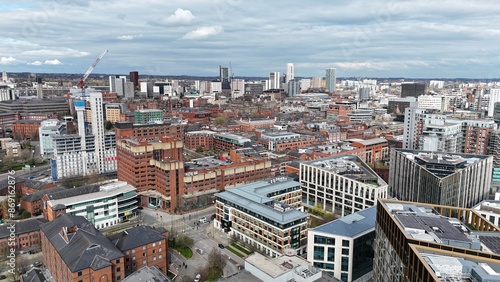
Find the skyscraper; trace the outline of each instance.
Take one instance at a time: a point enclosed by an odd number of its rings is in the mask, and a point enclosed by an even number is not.
[[[330,68],[326,69],[326,87],[328,91],[329,92],[331,93],[336,91],[336,68]]]
[[[293,97],[299,94],[300,92],[300,82],[294,79],[293,79],[289,81],[288,80],[287,86],[288,90],[287,88],[288,97]]]
[[[488,111],[487,115],[490,116],[490,117],[494,115],[494,113],[495,103],[500,102],[500,89],[490,89],[489,103],[488,107]]]
[[[280,73],[278,72],[271,72],[269,75],[269,89],[279,89],[280,87]]]
[[[222,90],[227,90],[231,89],[230,81],[229,76],[229,69],[226,67],[220,66],[220,81],[222,86]]]
[[[132,82],[134,86],[134,90],[138,90],[139,88],[139,75],[138,71],[131,71],[129,75],[130,82]]]
[[[293,63],[289,63],[287,64],[286,81],[284,82],[288,83],[289,81],[294,79],[294,65]]]
[[[126,87],[125,86],[126,80],[126,76],[121,76],[115,75],[117,76],[109,76],[109,84],[110,92],[118,93],[116,94],[121,97],[125,96],[125,91]]]

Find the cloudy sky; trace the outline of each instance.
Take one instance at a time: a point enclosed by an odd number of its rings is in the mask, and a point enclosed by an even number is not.
[[[496,0],[392,0],[384,1],[339,0],[335,1],[315,0],[266,0],[119,0],[94,1],[82,0],[0,0],[0,69],[9,72],[55,72],[84,73],[104,49],[109,51],[93,73],[125,74],[132,70],[155,75],[185,75],[218,76],[218,65],[231,65],[235,76],[266,76],[271,71],[285,72],[287,62],[295,63],[295,76],[324,76],[326,67],[337,67],[338,76],[433,78],[432,77],[500,78],[500,2]]]

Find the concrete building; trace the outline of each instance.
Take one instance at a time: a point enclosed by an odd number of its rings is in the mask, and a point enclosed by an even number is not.
[[[300,183],[283,176],[266,181],[261,181],[232,188],[224,192],[215,195],[216,211],[214,222],[214,227],[223,230],[231,236],[235,236],[239,240],[254,246],[270,257],[275,257],[283,255],[287,249],[294,249],[298,255],[306,252],[306,244],[308,215],[302,211]]]
[[[341,281],[366,281],[373,275],[372,271],[373,261],[373,242],[375,238],[375,229],[376,207],[370,207],[370,208],[348,215],[336,220],[308,230],[308,248],[307,259],[312,265],[321,269],[326,272],[331,272],[335,278]]]
[[[56,119],[51,119],[42,121],[39,129],[40,154],[45,157],[46,156],[51,156],[54,149],[53,144],[54,144],[53,140],[55,136],[61,135],[66,133],[66,128],[65,124],[60,121]]]
[[[300,94],[300,82],[294,79],[293,79],[287,82],[287,91],[288,97],[294,97]]]
[[[401,200],[469,208],[488,198],[490,191],[493,167],[493,157],[481,155],[455,154],[397,149],[392,149],[390,155],[390,172],[389,195]]]
[[[448,111],[449,109],[449,98],[445,96],[431,95],[421,95],[416,99],[418,100],[417,104],[418,108],[424,109],[435,110],[444,111]]]
[[[123,97],[125,96],[126,84],[127,80],[126,76],[112,75],[114,76],[109,76],[109,91],[112,92],[116,92],[119,97]]]
[[[48,193],[42,199],[44,216],[47,220],[52,221],[60,214],[65,214],[85,217],[91,223],[98,229],[112,226],[136,216],[137,207],[136,188],[124,182],[113,182],[102,185],[90,185]]]
[[[0,102],[3,101],[8,101],[15,100],[16,98],[14,93],[14,89],[10,87],[7,85],[0,85]]]
[[[326,69],[326,89],[327,89],[329,93],[335,92],[336,90],[336,68],[330,68]]]
[[[299,256],[291,255],[287,255],[269,259],[262,255],[256,252],[245,259],[245,270],[250,272],[254,276],[262,281],[271,282],[286,282],[290,281],[301,282],[306,282],[323,281],[322,276],[322,271],[316,267],[312,266],[305,260]]]
[[[367,165],[358,156],[346,155],[305,162],[300,164],[300,174],[299,178],[302,186],[304,205],[312,207],[319,205],[326,211],[339,216],[343,216],[360,211],[375,205],[378,198],[383,198],[387,197],[388,185]]]
[[[106,103],[105,106],[105,120],[110,122],[114,124],[115,123],[121,121],[122,121],[121,114],[125,112],[125,106],[124,104],[114,103]]]
[[[380,199],[377,206],[376,227],[376,238],[374,242],[374,260],[373,265],[374,281],[500,281],[500,276],[497,270],[500,265],[499,233],[500,229],[488,221],[473,209],[419,203],[385,199]]]

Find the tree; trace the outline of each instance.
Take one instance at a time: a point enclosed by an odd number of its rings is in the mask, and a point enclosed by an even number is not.
[[[193,239],[187,236],[183,235],[177,238],[175,242],[175,246],[179,248],[189,248],[193,245],[194,241]]]
[[[105,129],[108,131],[112,130],[114,127],[114,125],[108,120],[106,120],[105,123]]]
[[[198,153],[202,153],[203,152],[203,148],[200,144],[196,149],[197,154]]]
[[[217,248],[213,248],[209,255],[208,260],[208,264],[210,272],[215,271],[213,272],[218,272],[222,273],[223,270],[226,265],[227,261],[226,257],[222,255],[221,251]]]
[[[222,125],[226,123],[227,121],[226,117],[222,116],[218,116],[220,117],[215,118],[214,123],[217,125]]]

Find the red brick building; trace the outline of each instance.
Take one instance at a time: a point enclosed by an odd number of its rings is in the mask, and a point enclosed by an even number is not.
[[[205,150],[210,150],[214,149],[214,136],[215,132],[206,130],[202,130],[204,131],[196,131],[186,132],[184,136],[184,146],[188,149],[192,150],[196,150],[199,146]]]
[[[105,237],[90,223],[83,217],[64,214],[58,217],[52,221],[41,225],[41,238],[43,253],[44,263],[55,281],[76,282],[89,282],[93,281],[106,282],[122,281],[125,277],[125,272],[124,255],[110,240]]]
[[[116,140],[127,138],[135,138],[139,140],[157,140],[161,137],[170,136],[168,137],[173,137],[179,140],[183,140],[183,125],[179,124],[162,123],[160,124],[134,124],[130,122],[116,122],[115,125]]]
[[[18,140],[38,140],[39,138],[39,133],[38,128],[39,130],[41,121],[31,120],[20,120],[13,123],[12,124],[12,137]]]
[[[24,181],[21,185],[21,196],[25,196],[43,190],[52,188],[56,186],[54,183],[48,183],[40,181],[28,179]]]
[[[45,195],[48,194],[59,191],[64,190],[64,188],[60,187],[54,187],[49,189],[37,191],[27,195],[23,196],[20,200],[20,202],[21,208],[29,212],[33,215],[37,214],[41,214],[43,211],[43,202],[42,200]]]
[[[4,224],[0,225],[0,254],[4,257],[10,252],[9,248],[13,248],[17,250],[33,250],[40,249],[41,245],[40,228],[40,224],[48,222],[46,219],[40,218],[33,218],[24,220],[12,222],[13,223],[8,222]],[[11,235],[11,231],[13,231],[15,235],[14,240],[9,245],[9,239]],[[10,229],[12,223],[15,228]]]
[[[168,233],[166,229],[160,228],[154,229],[148,226],[137,226],[112,235],[108,238],[120,251],[124,253],[125,269],[125,274],[126,276],[138,270],[143,267],[158,267],[166,275],[168,268],[167,252],[168,246]]]
[[[118,169],[117,176],[120,181],[125,181],[136,188],[142,200],[141,204],[145,206],[150,206],[159,207],[168,210],[173,210],[177,207],[178,197],[184,193],[183,180],[184,173],[183,154],[183,142],[177,139],[164,137],[156,141],[139,141],[135,139],[129,139],[117,140],[117,165]]]
[[[237,121],[241,128],[241,131],[255,131],[255,129],[260,129],[271,128],[275,124],[275,120],[273,119],[268,119],[252,120],[250,119],[246,120],[240,119],[242,120]]]
[[[363,140],[351,140],[351,145],[357,148],[364,149],[365,155],[363,161],[369,164],[374,164],[378,161],[389,158],[389,145],[387,140],[383,138],[373,138],[375,139]]]

